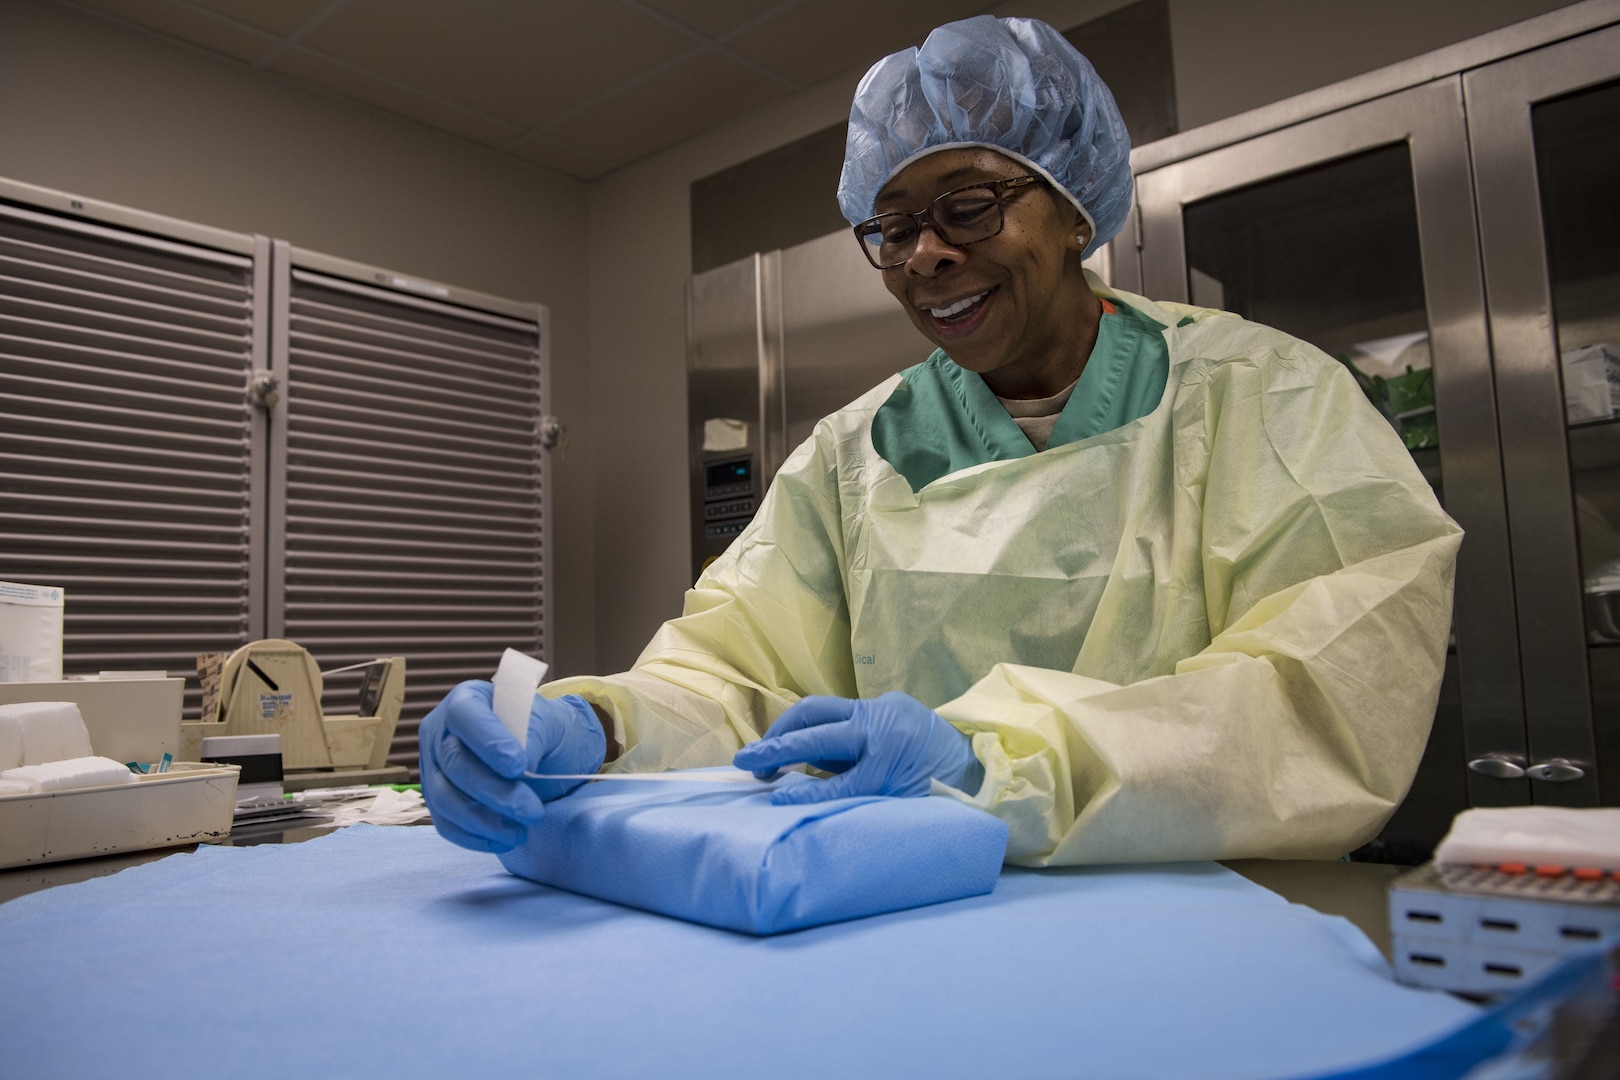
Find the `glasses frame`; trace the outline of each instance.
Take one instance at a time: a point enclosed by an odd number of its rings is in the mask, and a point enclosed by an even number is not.
[[[863,253],[874,268],[882,270],[902,265],[913,256],[924,226],[932,228],[940,239],[954,247],[964,247],[993,237],[1001,232],[1005,223],[1005,202],[1008,194],[1045,181],[1037,174],[1025,174],[1007,179],[976,183],[942,193],[921,210],[916,212],[895,211],[877,215],[854,226],[853,232]],[[995,229],[986,235],[965,241],[954,240],[950,230],[935,218],[935,211],[944,200],[975,190],[988,190],[994,198],[998,219]],[[877,256],[865,240],[867,236],[881,233],[881,221],[901,217],[910,218],[916,222],[917,232],[905,256],[892,262],[880,263]]]

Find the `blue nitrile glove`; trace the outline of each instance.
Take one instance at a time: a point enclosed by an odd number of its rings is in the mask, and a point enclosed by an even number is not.
[[[536,695],[531,708],[526,745],[521,747],[493,712],[493,685],[485,680],[459,683],[421,722],[419,735],[422,792],[436,828],[446,839],[473,850],[501,853],[523,844],[528,828],[543,816],[543,801],[559,798],[582,782],[519,780],[523,772],[579,774],[597,772],[605,758],[605,734],[592,708],[583,698],[571,695],[552,700]]]
[[[866,701],[824,696],[805,697],[785,712],[771,728],[766,737],[737,751],[733,764],[764,778],[780,767],[802,763],[840,774],[819,783],[801,783],[776,789],[770,797],[775,804],[800,804],[860,795],[927,796],[932,778],[973,795],[983,783],[983,768],[971,750],[971,740],[917,700],[897,691]]]

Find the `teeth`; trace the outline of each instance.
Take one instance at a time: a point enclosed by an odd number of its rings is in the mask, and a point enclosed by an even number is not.
[[[982,300],[988,294],[988,290],[963,299],[943,308],[928,308],[929,313],[936,318],[948,318],[961,313],[967,310]]]

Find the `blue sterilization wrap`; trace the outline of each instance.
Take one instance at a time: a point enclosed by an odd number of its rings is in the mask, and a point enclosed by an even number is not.
[[[523,845],[499,857],[510,872],[547,885],[715,927],[765,935],[990,893],[1000,872],[1008,835],[1003,821],[947,797],[853,798],[800,806],[772,806],[767,785],[739,789],[719,784],[650,784],[608,781],[594,782],[546,806],[546,814]],[[775,784],[820,782],[791,773]]]

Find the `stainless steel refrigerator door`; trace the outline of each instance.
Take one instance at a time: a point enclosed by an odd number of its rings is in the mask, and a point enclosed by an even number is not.
[[[1612,761],[1620,752],[1620,632],[1610,605],[1620,597],[1620,536],[1620,390],[1610,404],[1610,379],[1620,388],[1620,371],[1590,347],[1620,350],[1620,49],[1620,26],[1612,26],[1470,72],[1464,78],[1501,413],[1528,727],[1529,768],[1536,802],[1575,806],[1620,803],[1620,782]],[[1601,786],[1595,766],[1606,757],[1610,764]]]
[[[783,342],[783,444],[789,453],[810,435],[816,423],[899,371],[925,360],[934,349],[884,285],[882,273],[870,265],[850,231],[841,231],[780,251]]]
[[[745,521],[765,490],[766,479],[760,466],[765,446],[761,425],[762,399],[771,389],[770,381],[761,379],[762,366],[770,370],[770,357],[780,350],[766,348],[767,327],[761,309],[775,301],[770,295],[772,278],[764,256],[755,255],[693,277],[687,289],[689,453],[693,578],[730,543],[732,526]],[[749,490],[728,495],[721,503],[707,498],[706,472],[712,467],[734,459],[749,461]],[[727,450],[705,450],[705,425],[709,420],[742,422],[747,430],[745,445]],[[710,507],[730,513],[724,528],[719,528]]]
[[[1297,334],[1340,356],[1357,347],[1386,350],[1387,375],[1399,376],[1406,361],[1430,369],[1439,447],[1414,452],[1449,512],[1468,532],[1457,567],[1455,645],[1425,771],[1441,793],[1430,799],[1435,817],[1450,799],[1492,805],[1527,801],[1526,780],[1464,771],[1460,757],[1498,756],[1515,768],[1525,761],[1526,743],[1506,512],[1460,78],[1440,79],[1145,172],[1138,177],[1144,293],[1159,299],[1208,302]]]

